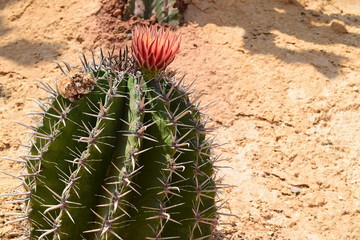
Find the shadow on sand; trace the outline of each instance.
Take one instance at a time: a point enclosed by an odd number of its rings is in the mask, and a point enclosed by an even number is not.
[[[345,57],[326,51],[326,46],[336,44],[340,44],[360,48],[360,34],[342,32],[348,26],[360,26],[360,16],[353,16],[340,14],[333,14],[329,15],[325,14],[321,11],[308,10],[296,0],[230,0],[226,1],[220,0],[193,0],[189,6],[185,16],[186,20],[198,23],[201,26],[211,23],[219,26],[238,27],[245,29],[245,34],[240,41],[244,41],[244,48],[249,51],[255,54],[259,54],[272,55],[285,62],[292,63],[299,62],[313,65],[317,70],[329,78],[333,78],[338,75],[343,61]],[[277,32],[291,36],[301,41],[309,42],[317,45],[321,45],[322,50],[307,49],[294,50],[277,46],[276,42],[278,37]],[[339,24],[340,21],[340,30],[334,29],[339,26],[331,26],[331,24]],[[338,23],[333,23],[335,19]]]
[[[16,63],[24,66],[28,65],[32,65],[42,61],[54,60],[59,54],[58,49],[62,46],[59,44],[51,44],[40,42],[31,42],[25,39],[20,39],[13,42],[8,43],[0,48],[0,56],[11,60],[16,62]]]
[[[0,98],[6,97],[5,96],[5,94],[3,86],[0,85]]]
[[[32,65],[37,63],[40,61],[44,61],[48,60],[53,59],[59,54],[58,49],[61,47],[60,44],[52,44],[40,42],[35,42],[20,38],[11,42],[8,42],[4,44],[0,44],[0,56],[11,60],[21,65]],[[4,25],[4,21],[0,16],[0,38],[3,38],[8,34],[14,31],[16,31]],[[0,0],[0,11],[6,11],[6,7],[9,7],[10,5],[21,1],[19,0]]]

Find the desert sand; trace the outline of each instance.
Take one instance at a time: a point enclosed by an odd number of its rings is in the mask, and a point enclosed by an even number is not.
[[[238,217],[221,217],[222,222],[219,239],[256,239],[327,240],[360,239],[360,0],[191,0],[184,15],[185,25],[176,30],[182,37],[182,45],[177,57],[170,67],[185,75],[188,83],[196,80],[194,87],[197,91],[207,93],[202,99],[203,104],[212,103],[204,111],[217,129],[213,134],[221,146],[215,151],[225,159],[221,164],[219,175],[223,182],[234,186],[224,190],[220,197],[227,201],[222,212],[234,214]],[[0,157],[16,158],[24,150],[14,143],[25,143],[29,140],[25,128],[12,122],[19,121],[28,124],[33,123],[25,114],[37,108],[30,99],[47,95],[35,85],[37,78],[50,83],[61,74],[54,61],[66,61],[75,66],[81,65],[78,59],[80,52],[129,45],[130,28],[136,21],[125,23],[120,20],[115,5],[104,7],[99,0],[47,0],[1,0],[0,5]],[[0,201],[0,239],[14,239],[8,234],[14,230],[12,225],[3,224],[12,218],[5,214],[20,209],[17,205],[5,202],[11,198],[2,197]],[[21,182],[6,175],[0,175],[0,193],[11,192]],[[21,170],[22,164],[1,160],[0,168],[15,175]]]

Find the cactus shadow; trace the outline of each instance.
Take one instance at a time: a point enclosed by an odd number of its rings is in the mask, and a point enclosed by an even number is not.
[[[11,29],[4,26],[3,23],[3,21],[1,17],[0,19],[0,37],[8,33]]]
[[[0,98],[2,98],[6,96],[4,90],[3,86],[0,85]]]
[[[21,0],[3,0],[1,1],[0,2],[0,10],[3,9],[9,5],[13,4],[14,2],[18,2]]]
[[[48,44],[50,43],[36,42],[31,42],[25,39],[21,39],[9,43],[4,46],[0,47],[0,57],[3,57],[13,61],[21,65],[32,65],[37,63],[41,61],[46,61],[51,60],[55,58],[61,53],[57,50],[61,48],[61,44],[54,43]]]
[[[311,65],[319,72],[329,78],[334,78],[340,73],[343,63],[347,58],[336,54],[326,50],[327,45],[340,44],[358,48],[360,47],[360,34],[352,33],[346,33],[346,26],[360,26],[360,16],[340,14],[325,14],[321,10],[317,11],[307,9],[296,0],[271,0],[267,1],[257,0],[192,0],[185,15],[185,20],[197,23],[201,26],[211,23],[219,26],[234,27],[239,27],[244,29],[245,33],[242,38],[244,48],[254,54],[272,55],[285,62],[290,63],[299,62]],[[295,48],[295,50],[279,46],[278,47],[277,40],[279,33],[287,35],[298,40],[315,44],[320,46],[321,50]],[[334,20],[340,22],[342,26],[331,26]]]
[[[0,47],[0,56],[13,61],[21,65],[30,65],[35,64],[42,61],[50,60],[59,55],[59,51],[58,50],[61,46],[61,44],[54,43],[32,42],[25,39],[18,39],[11,42],[6,43]],[[0,37],[2,37],[9,33],[12,29],[8,27],[4,24],[3,18],[0,17]],[[19,2],[19,0],[6,0],[4,1],[0,0],[0,10],[6,11],[6,7],[16,2]]]
[[[8,6],[20,0],[1,0],[0,3],[0,10],[4,9]],[[8,31],[9,33],[10,28],[8,28],[4,26],[2,18],[0,16],[0,36],[2,36],[6,34]]]

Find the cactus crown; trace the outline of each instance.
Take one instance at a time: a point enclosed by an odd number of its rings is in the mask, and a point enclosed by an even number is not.
[[[169,41],[169,31],[137,28],[141,33],[134,32],[135,44],[133,54],[141,66],[151,70],[157,70],[151,75],[138,71],[126,50],[119,53],[118,57],[114,57],[114,52],[110,52],[106,58],[101,50],[98,63],[92,53],[91,63],[83,54],[82,62],[83,68],[77,69],[65,64],[66,68],[59,66],[65,77],[58,81],[56,90],[44,83],[39,86],[50,93],[51,97],[45,102],[36,101],[43,110],[41,119],[38,127],[30,127],[33,135],[29,152],[21,157],[26,166],[20,176],[25,192],[20,200],[25,201],[23,218],[12,221],[24,223],[24,236],[30,239],[132,239],[210,239],[218,220],[215,199],[217,189],[214,179],[214,160],[211,155],[210,150],[214,145],[205,138],[208,130],[200,114],[197,98],[190,98],[190,87],[184,85],[183,78],[178,79],[174,73],[158,70],[163,69],[171,62],[178,48],[179,41],[176,37]],[[147,62],[143,64],[142,52],[152,51],[156,60],[154,66]],[[150,42],[147,34],[153,34]],[[148,44],[142,49],[144,41]]]

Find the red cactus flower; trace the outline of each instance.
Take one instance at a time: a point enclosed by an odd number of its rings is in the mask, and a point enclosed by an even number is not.
[[[156,26],[147,27],[138,25],[133,29],[132,36],[132,45],[133,55],[135,59],[141,68],[152,71],[160,71],[165,69],[174,59],[176,54],[179,49],[181,40],[179,36],[171,32],[169,28],[165,30],[162,26],[159,30]]]

